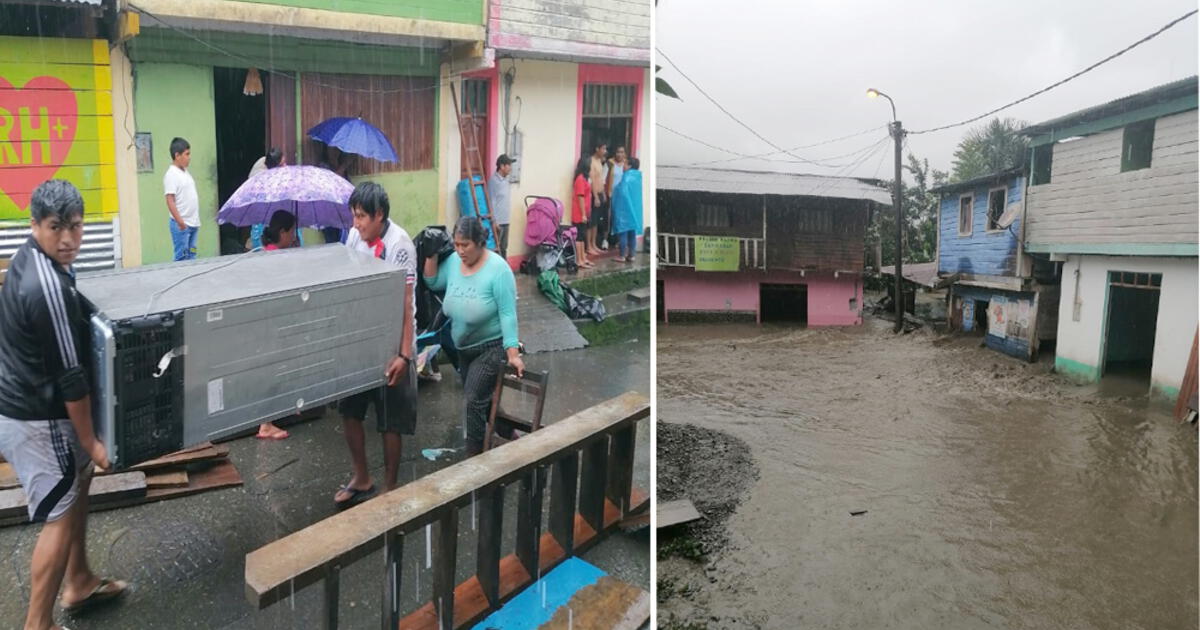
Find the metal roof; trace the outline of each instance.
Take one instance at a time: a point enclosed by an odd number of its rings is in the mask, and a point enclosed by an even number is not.
[[[1001,180],[1005,180],[1023,173],[1023,166],[995,173],[989,174],[958,182],[954,182],[931,188],[929,192],[937,194],[945,193],[974,188],[980,185],[987,184]]]
[[[660,190],[756,195],[808,196],[871,201],[890,206],[891,202],[890,192],[877,180],[859,178],[759,171],[668,166],[657,166],[655,170],[656,188]]]
[[[938,283],[937,266],[937,262],[929,262],[927,263],[904,263],[902,266],[902,272],[904,279],[917,284],[928,287],[933,287]],[[894,265],[881,268],[880,273],[884,275],[894,276],[895,270]]]
[[[1018,132],[1023,135],[1032,136],[1051,131],[1056,128],[1060,128],[1097,120],[1169,100],[1197,93],[1198,80],[1197,76],[1193,76],[1162,85],[1146,90],[1027,127]]]

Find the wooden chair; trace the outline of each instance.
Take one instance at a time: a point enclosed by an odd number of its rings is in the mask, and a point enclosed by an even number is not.
[[[496,436],[497,424],[528,432],[540,430],[548,383],[548,372],[525,369],[523,377],[518,377],[514,368],[507,366],[499,374],[492,399],[491,409],[484,439],[483,450],[486,451],[490,449]],[[528,420],[507,412],[503,408],[503,394],[505,390],[515,390],[526,393],[532,393],[535,397],[533,417]]]

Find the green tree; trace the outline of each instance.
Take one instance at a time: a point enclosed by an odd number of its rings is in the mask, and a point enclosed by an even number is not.
[[[1027,125],[1022,121],[1008,118],[1002,119],[996,118],[967,132],[954,153],[952,167],[952,181],[957,182],[1004,171],[1019,166],[1024,160],[1028,147],[1028,139],[1018,134],[1018,130]]]
[[[947,183],[947,172],[929,168],[928,160],[920,159],[909,152],[903,169],[909,173],[912,183],[902,182],[901,190],[906,228],[904,236],[904,263],[932,262],[935,258],[937,245],[937,219],[939,199],[930,189]],[[868,229],[866,244],[868,248],[867,258],[873,266],[877,252],[882,252],[882,266],[895,265],[895,213],[891,207],[881,209]],[[888,180],[885,184],[890,191],[893,182]]]

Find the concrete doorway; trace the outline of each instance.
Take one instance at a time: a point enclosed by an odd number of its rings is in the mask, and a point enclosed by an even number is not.
[[[776,284],[760,283],[760,319],[762,323],[775,322],[796,323],[807,326],[807,284]]]
[[[1161,274],[1122,272],[1110,272],[1104,341],[1104,359],[1103,374],[1106,379],[1116,379],[1149,387],[1156,336],[1156,326],[1161,288]]]
[[[265,155],[267,149],[266,88],[267,81],[263,81],[263,93],[250,97],[243,93],[248,69],[215,67],[213,76],[216,134],[218,194],[218,209],[248,178],[250,169],[259,158]],[[244,243],[249,236],[249,228],[240,229],[224,224],[220,229],[221,254],[238,253],[230,250],[234,243]]]

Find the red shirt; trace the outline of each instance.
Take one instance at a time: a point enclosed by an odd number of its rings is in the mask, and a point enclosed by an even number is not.
[[[580,202],[580,197],[584,198],[584,202],[590,209],[591,189],[590,184],[587,178],[582,175],[577,175],[574,181],[573,187],[572,204],[572,212],[571,217],[572,223],[584,223],[587,219],[587,213],[584,206]]]

